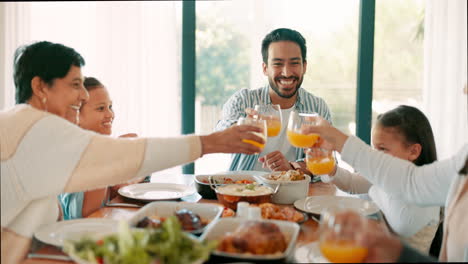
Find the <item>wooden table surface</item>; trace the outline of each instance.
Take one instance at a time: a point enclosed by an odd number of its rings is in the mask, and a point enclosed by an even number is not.
[[[127,219],[133,215],[139,208],[118,207],[104,207],[91,214],[88,218],[102,218],[123,219]],[[301,224],[301,228],[296,245],[296,247],[318,240],[317,232],[318,224],[311,216],[308,220]],[[175,183],[189,185],[193,185],[194,181],[194,175],[186,174],[180,174],[178,175],[162,175],[152,176],[151,182],[166,183]],[[328,195],[337,195],[336,187],[332,184],[320,182],[310,183],[309,196]],[[48,245],[43,245],[42,243],[35,241],[34,243],[39,244],[38,249],[33,253],[45,253],[57,255],[65,255],[60,248]],[[29,258],[22,262],[24,264],[45,264],[43,263],[57,264],[74,263],[71,261],[47,260],[43,259]],[[205,203],[217,203],[217,200],[212,200],[202,199],[198,193],[182,198],[183,201]],[[129,203],[129,200],[122,197],[117,197],[111,202],[122,202]]]

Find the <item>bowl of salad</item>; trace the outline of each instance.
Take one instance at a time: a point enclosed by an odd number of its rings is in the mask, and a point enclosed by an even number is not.
[[[180,223],[175,216],[171,216],[164,221],[160,228],[130,228],[127,222],[123,221],[119,222],[119,230],[117,233],[104,235],[82,237],[74,240],[65,240],[63,248],[64,252],[68,254],[74,261],[80,264],[128,264],[132,263],[151,264],[156,264],[160,263],[167,264],[188,263],[195,264],[202,263],[208,259],[212,250],[217,247],[217,242],[202,242],[193,235],[183,232]]]

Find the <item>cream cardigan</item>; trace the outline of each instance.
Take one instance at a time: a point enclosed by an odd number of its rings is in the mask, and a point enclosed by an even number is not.
[[[36,109],[28,105],[18,105],[11,109],[0,113],[1,179],[1,205],[2,251],[3,255],[4,231],[10,230],[19,235],[18,237],[31,238],[36,229],[42,225],[56,221],[58,214],[56,197],[58,193],[82,191],[125,182],[133,178],[144,176],[156,171],[190,162],[201,156],[201,142],[198,136],[182,136],[175,138],[112,138],[82,129],[62,118]],[[10,239],[8,243],[15,243]]]

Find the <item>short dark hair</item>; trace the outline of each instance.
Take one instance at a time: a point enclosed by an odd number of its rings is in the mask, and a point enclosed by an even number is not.
[[[104,86],[97,78],[93,77],[85,77],[84,83],[84,87],[85,87],[87,91],[90,91],[95,89],[99,87],[104,87]]]
[[[298,44],[300,48],[303,62],[306,62],[307,49],[306,46],[306,40],[298,31],[286,28],[278,28],[266,35],[262,42],[261,51],[264,63],[267,64],[268,60],[268,52],[269,46],[272,42],[287,41],[291,41]]]
[[[36,76],[40,77],[45,82],[49,85],[53,84],[54,79],[65,77],[69,71],[72,65],[79,67],[85,66],[85,59],[77,52],[71,48],[57,43],[53,43],[46,41],[42,41],[20,47],[15,51],[14,58],[14,81],[16,89],[15,98],[17,104],[24,103],[28,101],[32,96],[31,80]]]
[[[377,116],[377,121],[381,126],[395,128],[405,138],[406,144],[413,144],[417,143],[421,145],[422,148],[420,156],[413,163],[419,166],[426,164],[429,164],[437,160],[436,147],[432,129],[427,117],[418,109],[414,107],[405,105],[401,105],[396,108]]]

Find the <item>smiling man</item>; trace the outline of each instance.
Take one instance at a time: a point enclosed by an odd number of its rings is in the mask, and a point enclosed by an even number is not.
[[[275,137],[269,137],[262,152],[254,155],[233,155],[232,161],[229,170],[282,171],[293,169],[299,169],[309,174],[303,161],[304,157],[303,149],[293,147],[286,138],[286,130],[290,112],[294,110],[301,113],[310,113],[315,112],[331,123],[330,110],[323,99],[313,95],[301,87],[307,67],[306,55],[307,55],[306,41],[300,33],[294,30],[285,28],[280,28],[272,31],[263,39],[261,50],[263,61],[263,74],[268,77],[268,85],[257,89],[242,89],[230,97],[223,107],[223,116],[216,126],[216,130],[222,130],[235,124],[240,116],[246,116],[246,109],[253,108],[257,105],[279,104],[282,112],[282,125],[280,134]]]

